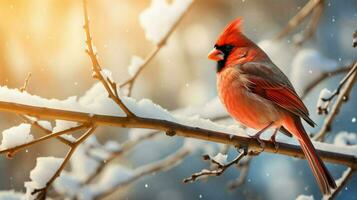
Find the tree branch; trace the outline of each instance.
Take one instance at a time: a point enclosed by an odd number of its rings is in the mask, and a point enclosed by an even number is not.
[[[105,88],[108,93],[109,97],[129,116],[135,116],[126,106],[121,100],[118,93],[117,88],[117,84],[108,77],[104,77],[102,71],[102,69],[97,58],[97,54],[94,52],[93,43],[90,30],[88,13],[87,8],[87,0],[83,0],[84,23],[84,28],[86,36],[86,41],[87,47],[88,49],[86,51],[90,58],[92,63],[93,77],[100,81]]]
[[[328,78],[344,73],[348,72],[351,68],[351,66],[341,66],[343,67],[339,67],[334,70],[326,72],[321,73],[321,74],[305,87],[301,94],[301,98],[304,99],[312,90],[314,88],[319,84]]]
[[[324,198],[324,200],[331,200],[336,198],[339,193],[347,183],[352,176],[352,175],[354,172],[355,171],[350,168],[346,168],[348,169],[344,172],[343,173],[341,178],[336,181],[337,187],[336,189],[332,191],[332,194],[327,197]]]
[[[47,193],[48,189],[52,184],[55,180],[61,173],[64,169],[66,165],[72,156],[78,146],[85,140],[95,131],[96,127],[97,126],[92,125],[91,128],[88,129],[86,133],[85,133],[72,144],[63,161],[59,168],[51,178],[46,184],[46,185],[44,188],[36,189],[30,194],[33,195],[37,195],[35,199],[38,200],[45,200],[46,198]]]
[[[284,37],[293,30],[299,25],[303,22],[303,20],[307,18],[314,10],[315,9],[319,7],[320,3],[322,3],[325,1],[323,0],[310,0],[293,18],[292,17],[288,23],[277,36],[276,39],[281,39]]]
[[[211,176],[219,176],[224,173],[227,169],[233,165],[238,164],[238,163],[243,157],[247,155],[247,153],[248,153],[246,148],[243,148],[243,151],[239,153],[239,155],[235,157],[232,161],[226,164],[221,163],[208,155],[204,155],[203,158],[204,160],[209,161],[213,164],[217,166],[217,168],[213,170],[204,169],[199,172],[193,174],[189,177],[184,179],[183,181],[184,183],[193,182],[202,177]]]
[[[239,147],[247,147],[251,150],[261,150],[259,142],[252,138],[224,133],[195,127],[188,126],[165,120],[145,118],[141,117],[135,117],[135,120],[130,117],[125,117],[102,115],[79,112],[62,110],[50,108],[46,108],[26,105],[0,101],[0,111],[23,114],[45,118],[52,119],[58,119],[81,122],[84,123],[106,126],[112,126],[130,128],[137,128],[154,129],[164,131],[174,131],[179,136],[194,138],[203,140],[232,145]],[[303,158],[305,157],[299,146],[291,144],[283,143],[278,142],[279,148],[277,151],[275,146],[271,141],[263,140],[266,145],[265,150],[267,152],[274,153]],[[329,151],[321,151],[320,149],[319,153],[322,159],[331,162],[346,165],[355,168],[357,164],[355,156]]]
[[[66,134],[70,132],[73,132],[84,128],[88,126],[86,125],[79,125],[79,126],[71,128],[58,132],[49,134],[34,140],[28,143],[27,143],[10,148],[6,149],[0,150],[0,154],[7,153],[7,157],[13,157],[14,153],[26,147],[31,146],[40,142],[47,140],[51,138],[60,136]]]
[[[155,47],[146,57],[144,60],[144,61],[138,68],[138,69],[134,75],[119,86],[121,87],[128,86],[128,96],[131,96],[133,87],[138,77],[143,70],[150,62],[162,48],[166,43],[168,39],[173,32],[184,17],[188,12],[189,9],[192,4],[191,3],[187,10],[185,10],[182,14],[173,24],[170,29],[157,45]]]
[[[317,134],[312,138],[315,140],[322,141],[327,132],[329,132],[331,128],[331,125],[333,121],[337,115],[341,106],[342,106],[343,102],[347,101],[349,94],[351,91],[353,86],[357,79],[357,72],[356,74],[357,66],[357,62],[356,62],[350,71],[343,79],[340,83],[337,89],[334,93],[330,98],[326,99],[326,101],[330,101],[337,95],[338,95],[336,101],[328,115],[325,119],[323,124],[321,128]]]

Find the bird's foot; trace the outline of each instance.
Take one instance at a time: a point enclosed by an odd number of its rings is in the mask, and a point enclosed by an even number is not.
[[[276,134],[273,134],[270,139],[270,141],[274,144],[275,150],[275,152],[277,152],[279,148],[279,145],[276,141]]]
[[[265,146],[266,146],[264,142],[264,140],[263,142],[260,138],[261,132],[259,132],[254,135],[249,137],[256,139],[259,143],[261,148],[261,151],[260,149],[259,153],[264,151],[265,150]]]

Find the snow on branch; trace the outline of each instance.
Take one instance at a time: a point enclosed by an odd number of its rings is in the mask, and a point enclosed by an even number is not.
[[[161,49],[165,44],[170,36],[183,18],[188,11],[194,0],[173,0],[171,4],[164,0],[152,0],[150,7],[143,11],[140,16],[140,25],[144,28],[145,34],[147,39],[155,44],[155,48],[143,59],[137,56],[133,56],[131,63],[128,69],[129,70],[130,78],[121,84],[120,83],[120,88],[127,86],[128,88],[128,96],[131,96],[132,90],[136,80],[141,72],[156,55]]]
[[[357,79],[357,62],[355,62],[353,66],[346,76],[340,81],[339,85],[335,91],[329,96],[318,101],[323,101],[324,103],[320,106],[325,106],[317,108],[320,110],[325,110],[325,112],[327,112],[327,108],[334,98],[336,97],[336,100],[331,108],[331,110],[325,119],[321,128],[318,133],[314,136],[314,139],[319,141],[323,140],[327,132],[329,132],[331,128],[332,123],[334,119],[337,115],[342,104],[348,100],[348,97]]]
[[[112,116],[90,113],[79,112],[49,108],[39,107],[9,102],[0,101],[0,110],[2,111],[36,116],[49,119],[58,119],[81,122],[82,123],[92,123],[99,126],[102,125],[131,128],[143,128],[160,130],[164,132],[171,131],[180,136],[189,137],[242,147],[249,147],[250,150],[261,150],[259,142],[254,139],[249,137],[243,133],[237,134],[239,132],[236,127],[228,127],[195,117],[186,119],[182,118],[176,118],[163,109],[159,106],[155,104],[147,102],[143,105],[140,101],[136,103],[132,101],[131,107],[137,109],[144,108],[149,109],[151,115],[157,113],[165,113],[165,115],[159,114],[157,118],[150,118],[137,116],[133,117]],[[335,147],[334,145],[322,143],[315,143],[316,149],[321,149],[320,156],[327,161],[342,164],[356,166],[356,151],[355,147]],[[303,153],[297,144],[279,142],[279,149],[276,151],[274,144],[272,142],[264,140],[266,146],[264,151],[298,157],[304,158]],[[167,115],[170,118],[159,118]],[[142,115],[149,114],[142,111]],[[228,134],[233,131],[236,134]]]
[[[155,44],[160,46],[160,44],[166,41],[167,37],[173,29],[181,19],[186,12],[194,0],[174,0],[170,3],[165,0],[152,0],[150,7],[143,11],[140,16],[140,25],[144,28],[145,34],[147,39]]]

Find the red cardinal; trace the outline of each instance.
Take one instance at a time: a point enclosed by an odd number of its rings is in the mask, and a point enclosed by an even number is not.
[[[217,87],[220,98],[227,110],[233,118],[248,127],[259,130],[254,137],[260,142],[259,135],[269,128],[275,128],[275,132],[270,139],[275,143],[275,135],[279,129],[285,134],[295,136],[299,142],[320,188],[323,194],[331,194],[331,188],[336,188],[336,183],[322,161],[318,156],[314,147],[301,122],[301,118],[305,120],[309,125],[314,126],[315,124],[309,117],[309,113],[304,104],[295,91],[292,85],[285,74],[273,63],[264,51],[242,33],[242,21],[240,17],[229,24],[221,34],[212,50],[207,57],[217,62]]]

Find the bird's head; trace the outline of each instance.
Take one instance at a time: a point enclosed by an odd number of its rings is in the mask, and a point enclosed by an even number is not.
[[[238,17],[229,24],[228,24],[224,30],[220,35],[217,40],[212,51],[208,54],[208,58],[212,60],[217,61],[217,72],[219,72],[226,66],[228,58],[232,60],[235,59],[240,48],[244,47],[248,47],[250,46],[252,42],[242,34],[242,25],[243,21],[241,17]]]

